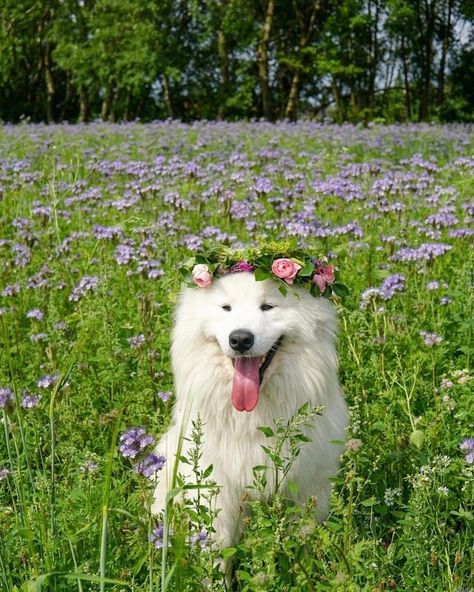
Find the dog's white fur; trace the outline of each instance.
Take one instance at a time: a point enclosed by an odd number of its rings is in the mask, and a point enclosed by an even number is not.
[[[172,349],[172,362],[175,381],[176,401],[173,413],[173,423],[158,445],[158,452],[166,457],[167,461],[157,486],[152,510],[157,514],[164,509],[166,494],[172,486],[173,464],[181,441],[184,455],[191,444],[181,436],[189,438],[192,420],[200,416],[203,423],[204,443],[201,469],[213,465],[212,477],[221,488],[217,498],[218,514],[214,524],[217,542],[222,546],[233,545],[241,534],[241,510],[243,494],[249,495],[247,487],[252,484],[252,467],[270,464],[261,446],[269,441],[256,427],[272,426],[276,418],[290,419],[305,402],[324,406],[323,415],[317,417],[305,431],[312,441],[304,445],[287,478],[297,483],[296,502],[304,502],[311,496],[317,496],[317,511],[320,521],[327,516],[330,491],[329,477],[336,475],[341,448],[330,441],[344,440],[347,421],[347,409],[337,380],[336,329],[336,315],[332,304],[325,299],[312,297],[304,288],[289,287],[286,297],[279,292],[277,282],[272,280],[256,281],[253,274],[245,272],[223,276],[207,288],[187,288],[182,293],[176,310]],[[247,355],[256,356],[265,355],[282,334],[283,342],[265,373],[257,407],[251,412],[239,412],[231,405],[231,390],[233,371],[231,357],[237,354],[229,347],[229,334],[236,329],[247,329],[255,335],[255,343]],[[181,463],[178,469],[187,481],[192,480],[189,465]],[[269,494],[273,492],[272,470],[267,472]],[[262,311],[260,307],[264,303],[275,305],[273,309]],[[231,311],[223,310],[222,305],[231,305]]]

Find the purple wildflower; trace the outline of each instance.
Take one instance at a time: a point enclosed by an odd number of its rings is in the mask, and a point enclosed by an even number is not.
[[[0,481],[3,481],[1,480],[6,479],[11,472],[8,468],[4,467],[2,468],[0,468]]]
[[[446,378],[443,378],[441,381],[439,389],[441,390],[450,389],[454,387],[454,383],[450,380]]]
[[[445,297],[441,297],[439,301],[439,304],[443,306],[446,306],[452,303],[452,298],[447,296],[443,296]]]
[[[372,302],[378,298],[383,298],[383,295],[380,289],[376,288],[369,288],[363,291],[361,295],[361,299],[360,308],[363,310],[367,309]]]
[[[143,334],[139,334],[141,335],[134,336],[127,339],[129,345],[134,349],[138,349],[145,344],[145,337]]]
[[[85,473],[92,473],[96,471],[98,467],[98,463],[94,461],[90,460],[87,460],[81,465],[80,470]]]
[[[39,388],[43,388],[45,389],[53,387],[55,385],[59,378],[59,373],[55,373],[50,375],[46,375],[40,378],[37,382],[37,387]]]
[[[404,262],[421,261],[430,261],[436,257],[441,256],[451,249],[451,245],[440,243],[427,243],[415,248],[405,247],[397,251],[391,258],[394,261]]]
[[[270,193],[273,188],[273,186],[271,180],[267,178],[261,177],[257,177],[259,178],[256,178],[254,183],[252,187],[257,193],[262,194],[266,194]]]
[[[121,244],[116,247],[114,256],[115,260],[118,265],[126,265],[132,261],[136,259],[136,254],[134,248],[129,244]]]
[[[127,458],[134,458],[146,448],[154,443],[154,438],[150,435],[147,434],[145,428],[141,427],[135,427],[129,429],[120,436],[119,443],[119,450],[122,455]]]
[[[202,247],[203,242],[201,238],[200,237],[195,235],[188,234],[184,236],[180,242],[180,244],[192,251],[199,251]]]
[[[1,296],[6,297],[15,296],[19,294],[20,290],[21,289],[19,284],[17,283],[15,284],[9,285],[5,287],[1,293]]]
[[[167,402],[171,397],[172,396],[172,392],[170,391],[161,391],[157,393],[158,398],[160,398],[163,402]]]
[[[391,299],[395,292],[404,290],[405,286],[405,276],[402,274],[394,274],[385,278],[385,279],[380,287],[380,289],[382,296],[385,300]]]
[[[161,456],[151,453],[142,460],[139,461],[134,467],[135,471],[140,474],[144,476],[149,478],[154,476],[156,472],[162,469],[166,461],[165,457]]]
[[[474,236],[474,229],[470,228],[460,228],[458,229],[450,230],[448,234],[449,238],[469,238]]]
[[[41,333],[31,334],[30,337],[30,341],[33,343],[42,342],[40,341],[45,341],[48,339],[48,335],[45,333],[43,332],[39,332]]]
[[[198,545],[203,548],[207,546],[209,541],[208,532],[205,530],[200,530],[200,531],[190,536],[190,544],[193,545]]]
[[[422,331],[419,332],[420,336],[422,337],[425,344],[425,345],[430,346],[439,345],[443,339],[443,337],[435,333],[422,330]]]
[[[158,524],[152,531],[150,538],[150,542],[158,549],[163,548],[164,542],[164,537],[165,533],[163,524]],[[169,528],[168,533],[168,540],[172,537],[174,533],[172,528]]]
[[[123,238],[123,232],[120,227],[110,227],[98,225],[94,225],[92,232],[95,238],[99,240],[112,240],[116,238]]]
[[[14,262],[15,266],[20,267],[26,267],[30,263],[31,259],[31,254],[30,249],[25,246],[21,244],[16,244],[12,246],[12,250],[15,256],[15,260]]]
[[[38,202],[34,202],[31,211],[32,215],[34,215],[45,219],[46,220],[50,219],[52,216],[53,212],[52,208],[48,206],[44,206],[40,203]]]
[[[474,438],[467,438],[462,441],[460,445],[460,449],[465,455],[465,459],[468,464],[474,464]]]
[[[13,390],[8,387],[0,387],[0,408],[4,408],[6,407],[13,402]]]
[[[41,398],[41,396],[40,395],[32,394],[26,391],[25,392],[22,399],[20,404],[22,408],[29,409],[33,408],[37,406]]]
[[[69,301],[73,301],[77,302],[84,296],[85,296],[88,291],[92,291],[96,289],[99,281],[97,277],[93,276],[84,276],[80,281],[78,285],[74,288],[69,297]]]
[[[36,308],[37,309],[32,309],[26,313],[27,318],[35,319],[35,320],[39,321],[43,320],[44,316],[44,314],[40,309]]]
[[[451,213],[446,211],[440,211],[440,212],[427,217],[425,220],[425,224],[430,224],[439,229],[445,227],[453,226],[458,223],[458,219]]]

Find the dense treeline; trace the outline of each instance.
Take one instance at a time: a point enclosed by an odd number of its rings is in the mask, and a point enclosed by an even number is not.
[[[2,0],[0,7],[0,119],[14,122],[26,117],[36,121],[85,121],[99,117],[105,120],[151,119],[168,117],[180,119],[262,117],[271,120],[304,116],[329,117],[336,121],[364,121],[379,118],[389,121],[474,120],[474,5],[471,0],[195,0]]]

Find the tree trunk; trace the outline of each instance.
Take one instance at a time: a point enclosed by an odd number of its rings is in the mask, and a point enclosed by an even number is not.
[[[340,123],[344,120],[345,116],[342,102],[340,93],[335,76],[332,76],[332,89],[336,105],[337,115],[336,120]]]
[[[448,11],[445,22],[443,22],[443,35],[442,48],[438,75],[437,102],[438,107],[441,107],[444,101],[445,95],[445,75],[447,56],[450,47],[451,37],[451,22],[453,7],[453,0],[448,0]]]
[[[261,90],[263,114],[267,120],[271,120],[272,116],[271,95],[269,77],[269,66],[268,59],[269,45],[272,27],[275,4],[275,0],[268,0],[265,18],[262,32],[262,36],[258,44],[257,53],[259,80]]]
[[[370,60],[369,77],[369,84],[367,102],[367,106],[372,116],[375,104],[375,83],[377,76],[377,69],[379,61],[379,50],[378,27],[380,16],[380,9],[378,0],[375,0],[375,12],[373,20],[373,29],[371,37],[371,42],[372,48]],[[371,7],[369,3],[369,11]]]
[[[163,88],[165,104],[168,116],[171,120],[174,116],[173,106],[172,103],[169,82],[167,75],[163,73]]]
[[[101,111],[101,117],[102,121],[107,121],[110,111],[113,91],[112,86],[113,81],[109,78],[106,91],[102,104]]]
[[[49,43],[46,43],[45,47],[44,56],[44,62],[43,62],[47,95],[46,108],[46,118],[48,124],[54,122],[54,117],[53,113],[54,107],[54,95],[55,91],[54,82],[51,69],[51,48]]]
[[[424,121],[428,120],[430,115],[430,106],[431,84],[433,60],[433,44],[435,20],[435,0],[424,0],[424,14],[419,16],[419,22],[422,21],[420,30],[423,31],[421,63],[422,61],[421,82],[421,87],[419,113],[419,120]]]
[[[310,41],[314,30],[316,17],[321,7],[320,0],[315,0],[312,5],[310,17],[306,19],[298,10],[296,2],[293,2],[293,7],[298,21],[300,32],[299,45],[298,49],[301,60],[302,53]],[[292,77],[288,99],[285,111],[285,117],[292,119],[296,119],[300,83],[301,79],[301,68],[296,67]]]
[[[123,117],[123,119],[125,122],[129,121],[130,117],[130,112],[131,98],[132,94],[130,88],[127,88],[126,92],[125,109]]]
[[[81,84],[79,88],[79,98],[80,104],[79,123],[86,123],[88,116],[88,100],[86,91],[84,86]]]
[[[405,43],[405,39],[402,35],[401,42],[402,59],[403,67],[404,89],[405,99],[405,106],[407,113],[407,118],[410,122],[412,115],[411,98],[409,85],[408,72],[408,68]]]
[[[289,119],[296,120],[297,112],[297,105],[299,92],[300,72],[299,70],[295,70],[294,75],[293,73],[287,104],[285,110],[285,117]]]
[[[230,78],[229,73],[229,63],[227,51],[225,34],[223,30],[219,29],[217,38],[221,85],[221,95],[218,110],[218,119],[222,120],[225,116],[226,105],[226,101],[229,95]]]

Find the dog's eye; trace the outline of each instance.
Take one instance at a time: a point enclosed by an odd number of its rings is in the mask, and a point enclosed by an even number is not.
[[[226,311],[231,311],[231,306],[227,304],[226,305],[222,305],[221,308]]]
[[[270,304],[265,303],[261,305],[260,308],[262,311],[266,311],[270,310],[274,308],[274,306]]]

